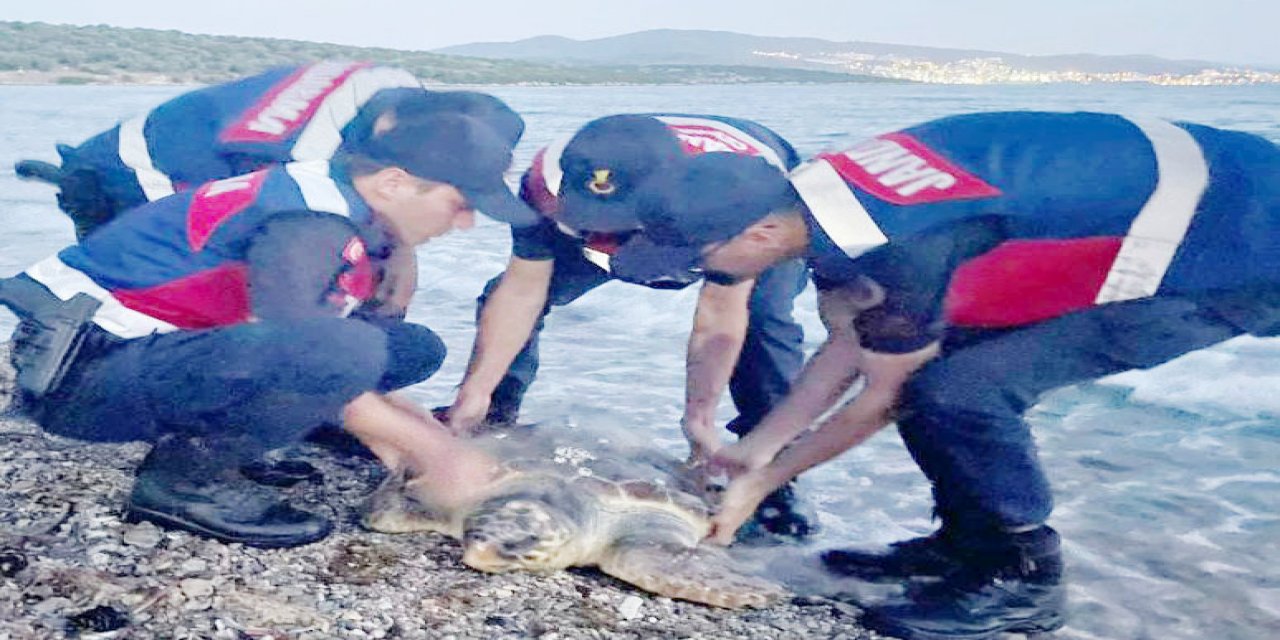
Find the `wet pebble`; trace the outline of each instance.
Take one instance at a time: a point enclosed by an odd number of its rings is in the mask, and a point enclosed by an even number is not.
[[[643,600],[637,596],[631,595],[623,599],[618,608],[619,614],[624,620],[633,620],[639,616],[643,604]]]
[[[129,622],[126,614],[109,606],[101,605],[68,617],[68,625],[71,629],[95,632],[99,633],[113,631],[126,626]]]
[[[0,576],[9,577],[14,577],[29,565],[25,555],[15,549],[4,549],[0,551]]]
[[[122,538],[125,543],[131,546],[143,549],[150,549],[156,547],[164,537],[160,529],[148,523],[144,523],[132,527],[125,531]]]
[[[210,580],[195,578],[190,578],[180,581],[179,585],[182,592],[187,598],[204,598],[212,595],[214,591],[214,585]]]
[[[193,558],[183,562],[179,567],[180,571],[189,574],[196,574],[204,572],[208,569],[208,563],[201,559],[197,558]]]

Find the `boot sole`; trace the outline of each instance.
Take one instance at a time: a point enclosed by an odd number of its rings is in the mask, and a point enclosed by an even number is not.
[[[866,624],[870,628],[879,633],[907,640],[993,640],[1001,634],[1020,634],[1033,638],[1056,631],[1065,625],[1065,618],[1059,613],[1042,619],[1028,620],[1006,627],[982,632],[964,633],[939,633],[922,631],[894,624],[890,621],[881,620],[879,624]]]
[[[124,515],[124,521],[131,523],[150,522],[166,528],[182,530],[227,543],[236,543],[259,548],[289,548],[313,543],[328,537],[332,531],[332,525],[326,528],[321,536],[289,539],[268,539],[248,537],[239,537],[228,535],[223,532],[211,529],[167,513],[128,505]]]

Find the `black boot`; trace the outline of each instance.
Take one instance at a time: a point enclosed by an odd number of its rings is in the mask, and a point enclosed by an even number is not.
[[[834,549],[823,553],[821,559],[827,570],[835,574],[874,582],[903,580],[920,577],[943,577],[959,568],[958,552],[944,528],[928,536],[892,543],[888,552],[872,552],[853,549]]]
[[[375,455],[356,437],[337,424],[327,423],[312,429],[304,438],[305,442],[326,448],[339,457],[344,458],[360,458],[370,460],[376,459]]]
[[[298,546],[321,540],[332,531],[332,523],[320,516],[296,509],[283,502],[278,495],[244,478],[237,470],[238,464],[221,457],[217,445],[182,437],[167,437],[156,444],[138,469],[136,481],[127,505],[126,518],[133,522],[146,520],[163,527],[180,529],[227,542],[267,548]]]
[[[1044,526],[1027,532],[1008,535],[996,545],[964,554],[963,566],[940,582],[911,590],[904,601],[868,608],[862,621],[867,627],[880,633],[908,640],[985,640],[1003,633],[1046,633],[1060,628],[1064,623],[1066,589],[1062,578],[1063,568],[1058,535],[1053,529]]]
[[[473,435],[491,432],[498,432],[518,427],[533,426],[528,424],[519,424],[518,419],[519,409],[495,405],[490,407],[484,420],[475,426],[472,431]],[[446,424],[450,421],[449,406],[438,406],[432,409],[432,415],[441,422]]]
[[[817,515],[809,504],[796,494],[794,483],[789,482],[769,495],[761,502],[751,520],[747,521],[734,537],[737,542],[750,545],[764,545],[800,542],[810,538],[818,532]]]
[[[303,482],[320,482],[324,479],[321,471],[308,462],[302,460],[282,459],[275,459],[264,457],[240,466],[240,472],[245,478],[262,485],[277,487],[290,487]]]

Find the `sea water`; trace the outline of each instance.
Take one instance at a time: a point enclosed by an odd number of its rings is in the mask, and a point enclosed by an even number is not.
[[[1070,577],[1071,622],[1057,637],[1171,640],[1280,638],[1280,341],[1241,338],[1147,371],[1130,373],[1049,394],[1030,416],[1058,503],[1051,522],[1062,532]],[[1004,109],[1098,110],[1180,119],[1249,131],[1280,141],[1280,87],[1169,88],[1140,85],[962,87],[913,85],[763,86],[491,88],[525,116],[528,126],[516,163],[526,163],[536,149],[594,117],[618,112],[671,111],[730,115],[758,120],[786,136],[804,155],[843,147],[870,135],[953,113]],[[524,417],[559,429],[587,423],[649,434],[658,445],[682,455],[684,445],[678,426],[683,395],[683,353],[697,290],[665,292],[614,282],[551,314],[542,338],[542,371],[527,400]],[[0,87],[0,276],[14,273],[72,241],[71,225],[55,209],[52,188],[16,180],[10,167],[17,158],[55,159],[54,142],[75,143],[184,90],[180,87],[8,87]],[[834,546],[877,545],[931,531],[929,488],[891,428],[852,452],[802,477],[800,488],[819,508],[824,531],[809,547],[780,551],[798,588],[830,593],[868,591],[846,581],[818,580],[812,559],[818,550]],[[424,405],[447,404],[462,372],[473,335],[474,298],[487,280],[501,271],[509,252],[506,228],[483,219],[476,229],[434,241],[420,249],[421,280],[410,317],[437,330],[452,353],[439,375],[410,391]],[[800,298],[796,313],[812,350],[824,336],[810,289]],[[13,319],[0,313],[0,330],[7,334]],[[725,401],[720,417],[731,418],[733,408]]]

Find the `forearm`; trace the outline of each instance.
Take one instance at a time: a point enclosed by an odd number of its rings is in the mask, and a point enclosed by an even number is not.
[[[687,348],[686,373],[686,401],[682,424],[691,440],[708,440],[715,437],[715,411],[740,355],[748,327],[749,317],[746,305],[751,291],[752,283],[744,283],[733,287],[705,284],[696,312]]]
[[[430,462],[429,456],[436,452],[448,451],[456,445],[456,441],[442,425],[427,415],[411,411],[386,397],[370,392],[360,396],[347,405],[343,415],[343,427],[369,448],[387,468],[417,467]]]
[[[879,391],[864,391],[853,402],[821,424],[818,428],[803,435],[775,456],[772,462],[760,470],[766,491],[772,491],[809,469],[827,461],[862,443],[890,423],[890,414],[896,400],[896,394]]]
[[[475,342],[460,393],[490,396],[517,355],[527,342],[547,302],[548,275],[546,282],[522,283],[509,278],[506,274],[491,294],[480,315]]]
[[[406,471],[412,476],[423,479],[422,488],[430,492],[433,500],[445,505],[458,505],[468,503],[487,486],[497,469],[497,462],[480,448],[450,435],[443,425],[428,415],[420,415],[399,407],[376,393],[365,393],[348,404],[343,413],[344,427],[370,448],[388,468]]]
[[[832,333],[815,355],[809,359],[785,400],[777,406],[741,443],[754,450],[758,459],[770,459],[787,444],[809,427],[838,401],[858,378],[859,371],[855,365],[859,351],[855,336],[846,332]]]
[[[863,349],[859,350],[856,361],[866,377],[866,384],[856,398],[824,421],[819,428],[802,436],[775,456],[761,471],[763,482],[772,487],[780,486],[805,470],[831,459],[861,443],[891,422],[892,411],[898,402],[903,388],[913,374],[939,353],[939,345],[934,343],[914,352],[899,354],[882,354]]]

